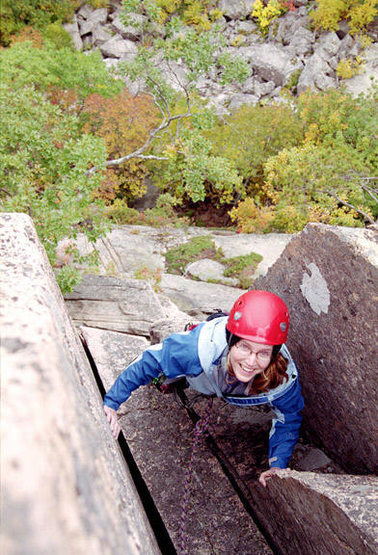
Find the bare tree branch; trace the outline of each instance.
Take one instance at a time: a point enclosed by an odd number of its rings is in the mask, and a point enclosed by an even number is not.
[[[378,193],[378,191],[377,189],[373,189],[370,187],[366,185],[361,185],[361,188],[365,191],[372,197],[374,201],[378,203],[378,197],[373,193]]]
[[[326,190],[322,190],[324,191],[318,191],[328,194],[334,198],[340,203],[345,206],[354,210],[366,219],[369,223],[374,224],[375,222],[371,217],[370,215],[357,208],[357,207],[347,202],[340,198],[337,194],[332,191]]]
[[[1,191],[7,194],[8,196],[12,198],[13,195],[7,190],[5,188],[1,187],[0,186],[0,191]]]

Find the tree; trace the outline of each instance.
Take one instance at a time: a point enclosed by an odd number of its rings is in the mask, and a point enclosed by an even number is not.
[[[32,217],[38,233],[46,249],[50,262],[54,266],[58,241],[64,238],[76,238],[79,232],[84,232],[90,241],[95,241],[105,230],[104,220],[101,215],[101,205],[93,196],[101,181],[101,173],[87,177],[86,171],[94,162],[103,166],[106,158],[106,152],[103,140],[92,135],[82,133],[77,115],[62,112],[60,106],[53,106],[42,93],[29,86],[21,90],[15,90],[9,85],[4,83],[0,85],[0,105],[2,116],[0,123],[0,194],[2,211],[25,212]],[[58,275],[58,281],[64,290],[71,288],[79,278],[72,268],[66,266]],[[77,258],[78,252],[71,254]]]
[[[222,203],[230,200],[230,191],[241,188],[241,180],[230,162],[212,152],[210,143],[203,137],[203,132],[212,120],[204,102],[199,99],[195,88],[199,79],[215,71],[221,83],[244,80],[249,72],[247,65],[240,58],[233,58],[221,49],[224,42],[220,27],[210,22],[208,13],[203,10],[198,12],[198,2],[155,2],[151,0],[125,0],[122,18],[125,25],[139,25],[142,37],[136,58],[131,62],[123,64],[122,71],[129,79],[143,83],[143,92],[151,96],[160,113],[160,124],[149,131],[149,135],[144,144],[137,149],[124,155],[106,162],[107,167],[115,166],[135,158],[165,162],[162,180],[171,187],[173,170],[177,168],[174,181],[182,183],[174,188],[176,193],[194,201],[203,200],[211,188],[225,192],[218,197]],[[96,172],[98,167],[93,167],[88,174]],[[159,28],[164,38],[156,36]],[[184,108],[180,102],[180,94],[184,101]],[[175,90],[167,81],[167,75]],[[139,16],[136,24],[136,12]],[[185,21],[193,24],[185,25]]]

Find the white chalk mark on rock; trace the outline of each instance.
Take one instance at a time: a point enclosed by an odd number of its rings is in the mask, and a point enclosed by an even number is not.
[[[304,273],[301,286],[300,287],[303,295],[309,303],[312,309],[319,315],[323,312],[327,314],[330,303],[330,295],[327,283],[321,274],[319,268],[313,263],[306,265],[312,274]]]

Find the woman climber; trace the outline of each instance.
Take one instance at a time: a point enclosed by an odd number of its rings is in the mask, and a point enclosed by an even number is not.
[[[160,344],[149,347],[119,376],[104,398],[104,410],[110,425],[113,436],[117,438],[120,430],[116,410],[139,386],[147,384],[162,373],[170,380],[184,377],[190,387],[206,395],[215,395],[236,406],[247,407],[264,404],[269,405],[275,412],[269,438],[269,468],[260,475],[259,480],[262,485],[280,468],[286,468],[299,435],[303,402],[296,366],[285,344],[289,326],[289,315],[287,306],[281,298],[271,292],[255,290],[242,294],[235,302],[229,315],[202,322],[189,331],[172,334]]]

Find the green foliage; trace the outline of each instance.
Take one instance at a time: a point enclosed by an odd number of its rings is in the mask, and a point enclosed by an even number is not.
[[[253,283],[252,276],[259,263],[263,258],[261,255],[252,252],[247,255],[243,255],[231,258],[223,259],[222,263],[224,263],[226,267],[223,273],[225,277],[232,277],[238,279],[238,286],[244,289],[248,289]]]
[[[203,258],[217,258],[222,257],[222,253],[220,249],[217,249],[211,235],[205,235],[203,236],[193,237],[190,241],[168,250],[165,255],[167,270],[169,273],[178,274],[184,274],[186,266],[190,263]]]
[[[157,126],[159,119],[156,108],[150,96],[142,95],[132,97],[125,88],[122,92],[108,99],[98,94],[93,94],[86,98],[82,117],[88,116],[88,120],[84,127],[84,131],[91,131],[104,138],[107,147],[108,157],[113,159],[118,158],[125,152],[131,152],[142,146],[149,136],[149,130]],[[143,196],[146,190],[145,181],[148,171],[145,163],[141,160],[132,159],[114,168],[109,168],[99,192],[100,196],[109,202],[118,196],[123,197],[128,200]]]
[[[173,208],[179,203],[179,200],[169,194],[161,194],[158,199],[155,207],[139,213],[136,209],[129,208],[125,199],[117,199],[110,205],[106,207],[105,212],[106,216],[113,222],[118,225],[122,225],[126,224],[133,225],[147,225],[153,227],[185,227],[189,225],[189,220],[184,217],[178,217]]]
[[[74,45],[70,34],[63,27],[60,23],[56,22],[48,25],[45,30],[43,34],[46,40],[53,44],[57,49],[64,48],[69,48],[74,50]]]
[[[57,271],[56,276],[57,281],[62,292],[63,293],[69,293],[73,291],[76,285],[78,285],[81,281],[82,277],[79,269],[72,265],[65,265]]]
[[[0,35],[0,45],[8,46],[11,40],[12,35],[18,34],[26,26],[41,30],[45,30],[51,24],[67,22],[71,20],[75,12],[83,2],[80,0],[1,0]],[[87,3],[94,8],[106,7],[110,4],[108,0],[87,0]]]
[[[362,59],[358,56],[356,58],[342,59],[339,62],[336,70],[337,76],[342,79],[348,79],[360,73],[363,67],[362,63]]]
[[[267,157],[263,163],[263,178],[259,191],[243,201],[231,211],[231,218],[242,232],[265,232],[276,231],[295,232],[301,230],[310,220],[337,225],[360,226],[365,222],[372,223],[378,214],[376,190],[369,185],[377,174],[376,123],[376,102],[374,94],[357,98],[341,91],[331,90],[317,95],[309,91],[301,95],[296,104],[296,114],[303,127],[302,140],[290,147],[281,145],[277,153]]]
[[[116,80],[110,76],[99,52],[94,52],[87,55],[66,47],[58,48],[48,41],[40,48],[34,48],[30,42],[15,43],[12,47],[0,50],[0,71],[2,82],[11,85],[13,89],[21,89],[31,85],[41,91],[50,91],[54,90],[67,91],[73,91],[75,100],[82,100],[92,93],[98,93],[104,96],[110,96],[121,90],[124,86],[121,80]]]
[[[247,289],[253,284],[252,276],[258,264],[262,259],[261,255],[255,253],[229,258],[225,258],[221,249],[217,248],[211,235],[205,235],[203,236],[193,237],[190,241],[168,250],[165,254],[167,271],[174,274],[184,274],[187,266],[194,261],[206,258],[214,259],[224,265],[225,269],[223,273],[224,277],[232,277],[238,280],[236,286]]]
[[[348,21],[351,34],[355,34],[364,30],[377,16],[378,12],[376,0],[316,0],[316,10],[312,12],[311,17],[315,27],[333,31],[339,30],[339,23],[342,19]]]
[[[101,206],[94,201],[93,194],[99,185],[100,175],[88,177],[85,172],[95,162],[101,164],[105,162],[105,147],[102,140],[81,133],[78,119],[72,114],[66,114],[57,106],[51,105],[42,93],[30,87],[17,90],[4,83],[0,88],[0,104],[2,115],[0,123],[0,159],[1,207],[3,211],[26,212],[32,217],[40,238],[46,249],[50,261],[53,266],[56,259],[56,247],[59,240],[68,237],[76,237],[79,232],[84,232],[90,241],[95,241],[105,229],[101,216]],[[68,269],[64,279],[68,280]]]
[[[11,35],[17,33],[25,26],[30,26],[41,30],[51,23],[58,21],[68,21],[74,14],[75,10],[79,6],[79,2],[74,0],[62,0],[58,1],[52,0],[2,0],[0,26],[0,44],[7,46],[9,44]]]
[[[278,153],[282,148],[295,145],[303,141],[303,129],[302,124],[297,115],[289,106],[281,105],[277,106],[273,105],[244,105],[222,122],[218,121],[209,131],[208,136],[212,143],[214,153],[218,155],[222,154],[235,168],[244,181],[245,190],[249,193],[260,191],[264,180],[264,164],[269,157]]]

